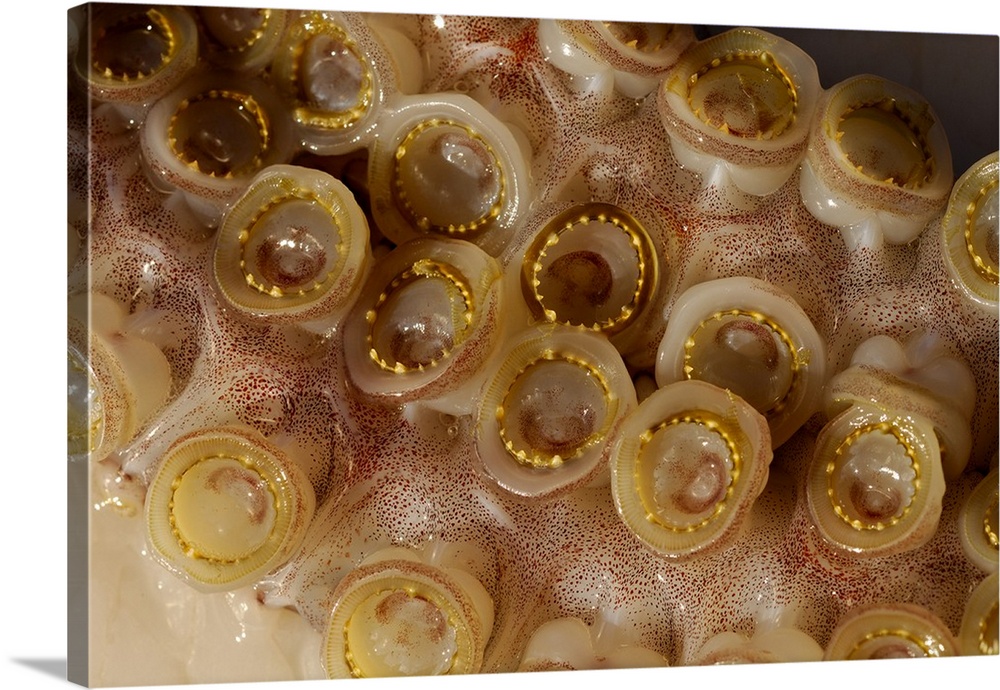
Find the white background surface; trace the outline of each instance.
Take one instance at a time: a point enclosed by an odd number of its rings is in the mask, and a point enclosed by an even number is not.
[[[14,443],[2,454],[3,496],[0,523],[3,533],[0,675],[4,689],[65,687],[66,624],[65,309],[65,81],[66,3],[43,0],[18,0],[4,11],[1,50],[3,70],[3,222],[0,226],[0,268],[4,293],[3,356],[5,379],[3,408],[6,437]],[[915,5],[895,3],[899,16],[872,9],[889,3],[842,1],[828,4],[829,14],[817,14],[820,3],[809,3],[813,10],[782,11],[774,3],[694,2],[652,9],[634,0],[604,5],[588,0],[545,4],[549,16],[648,20],[678,23],[871,29],[998,34],[996,11],[976,10],[969,0],[942,2],[919,14]],[[572,682],[702,684],[808,679],[810,687],[843,687],[872,680],[871,673],[900,687],[919,677],[921,686],[973,683],[976,676],[998,677],[1000,657],[924,662],[894,662],[627,672],[586,672],[574,677]],[[474,5],[453,0],[422,0],[406,5],[386,0],[325,2],[280,0],[271,4],[281,7],[330,5],[331,9],[359,9],[459,14],[468,12]],[[541,5],[523,0],[476,5],[477,12],[535,17]],[[467,685],[470,678],[370,682],[364,687],[451,688]],[[231,688],[304,688],[321,686],[319,682],[226,685]],[[550,674],[517,676],[518,686],[539,687],[553,683]],[[476,677],[476,687],[507,688],[512,677]],[[965,69],[976,75],[978,65],[968,64]],[[250,6],[246,0],[229,3]],[[949,130],[950,139],[962,135]]]

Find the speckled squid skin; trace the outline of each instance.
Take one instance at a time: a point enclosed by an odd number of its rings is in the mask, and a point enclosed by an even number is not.
[[[955,527],[960,506],[989,467],[997,442],[997,317],[966,303],[942,265],[939,214],[913,244],[848,250],[837,230],[817,222],[800,204],[797,175],[767,198],[733,193],[708,185],[676,162],[652,97],[636,100],[598,82],[582,92],[543,57],[533,20],[447,17],[435,24],[429,17],[376,17],[409,37],[426,58],[421,92],[458,91],[468,94],[525,135],[535,202],[596,201],[620,205],[641,221],[661,254],[660,288],[647,307],[659,314],[625,358],[634,373],[650,369],[674,301],[689,286],[716,278],[743,275],[770,282],[796,298],[828,345],[830,375],[845,369],[857,344],[877,333],[901,339],[916,328],[937,331],[970,366],[977,384],[972,457],[964,474],[947,488],[938,530],[928,544],[912,552],[880,558],[850,558],[827,547],[809,520],[803,486],[816,435],[825,421],[819,413],[774,453],[768,486],[752,508],[743,536],[725,552],[676,563],[643,548],[616,514],[609,486],[599,484],[561,496],[532,501],[508,494],[480,476],[474,463],[473,416],[370,400],[354,390],[344,363],[343,329],[335,322],[320,333],[242,316],[221,302],[211,271],[215,230],[202,224],[179,199],[152,188],[137,154],[137,134],[112,107],[73,94],[69,129],[89,144],[70,147],[70,186],[92,202],[85,247],[70,268],[70,294],[88,289],[112,296],[146,319],[143,333],[161,347],[172,367],[173,387],[168,403],[111,457],[126,476],[146,485],[172,440],[196,429],[235,422],[246,424],[295,454],[314,487],[318,507],[299,550],[284,567],[261,578],[256,591],[264,606],[290,606],[320,632],[327,624],[334,586],[366,556],[392,544],[420,549],[457,544],[463,562],[494,599],[496,617],[483,664],[484,672],[515,671],[531,632],[548,620],[572,615],[592,622],[598,610],[613,610],[636,644],[662,654],[673,666],[691,663],[704,641],[728,629],[746,634],[775,623],[797,627],[825,646],[841,617],[861,604],[905,602],[927,607],[957,634],[968,595],[984,575],[965,556]],[[298,160],[338,170],[338,160],[302,157]]]

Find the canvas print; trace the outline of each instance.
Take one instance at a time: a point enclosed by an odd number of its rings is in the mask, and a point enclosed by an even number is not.
[[[998,180],[996,79],[946,132],[943,104],[872,69],[834,77],[783,29],[604,21],[91,3],[69,10],[68,193],[68,435],[71,476],[70,678],[94,686],[555,671],[998,654]],[[898,41],[886,34],[824,32],[825,45]],[[997,37],[959,37],[961,51],[997,60]],[[983,146],[969,132],[984,122],[993,139]],[[946,38],[910,37],[931,49]]]

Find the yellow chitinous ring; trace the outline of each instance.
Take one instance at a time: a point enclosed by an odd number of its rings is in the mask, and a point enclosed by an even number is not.
[[[370,149],[368,180],[373,219],[388,239],[398,244],[417,237],[429,236],[459,238],[472,242],[492,256],[498,256],[513,234],[514,227],[530,201],[529,156],[510,127],[470,97],[459,94],[436,94],[432,96],[395,96],[391,107],[378,123],[379,132]]]
[[[265,80],[235,73],[207,71],[192,76],[152,105],[141,126],[139,141],[143,163],[152,184],[162,191],[180,191],[188,205],[201,221],[212,227],[217,227],[226,211],[244,192],[254,177],[267,166],[290,161],[295,146],[291,126],[278,93]]]
[[[819,434],[807,478],[807,504],[812,519],[824,539],[836,548],[860,556],[882,556],[913,550],[927,542],[934,534],[938,523],[945,486],[937,438],[929,421],[922,417],[858,403],[830,421]]]
[[[673,66],[681,54],[696,40],[691,26],[653,23],[541,19],[537,28],[539,45],[547,60],[560,70],[576,77],[593,77],[609,73],[613,75],[615,90],[629,98],[643,99],[653,91],[666,71]]]
[[[488,227],[499,214],[504,205],[505,183],[503,171],[497,156],[488,142],[471,127],[461,122],[442,118],[432,118],[415,125],[399,144],[395,155],[394,188],[398,208],[419,231],[461,236]],[[464,167],[456,169],[458,162],[462,162]]]
[[[535,319],[579,326],[604,333],[610,337],[635,323],[656,292],[658,277],[658,264],[656,248],[641,223],[623,209],[610,204],[592,202],[574,206],[556,215],[542,227],[523,256],[520,288]]]
[[[944,341],[932,332],[917,330],[908,335],[905,341],[897,341],[888,335],[876,335],[859,344],[852,356],[850,366],[830,379],[824,391],[824,406],[828,418],[832,418],[852,405],[858,403],[910,413],[927,419],[934,429],[941,451],[941,460],[946,482],[958,479],[968,463],[972,445],[971,425],[977,382],[970,368],[962,359],[951,354]]]
[[[909,604],[876,604],[861,607],[850,612],[842,619],[833,633],[824,655],[824,660],[842,660],[910,658],[956,656],[959,652],[958,645],[948,627],[932,612],[920,606]]]
[[[1000,530],[998,516],[1000,510],[998,482],[1000,471],[995,467],[977,485],[964,503],[959,513],[958,530],[963,549],[968,559],[984,572],[997,572],[1000,561]]]
[[[598,334],[561,325],[547,324],[521,333],[497,359],[479,403],[475,434],[477,457],[487,475],[504,489],[520,496],[552,496],[595,481],[602,475],[606,482],[605,459],[610,435],[626,413],[635,406],[635,392],[623,360],[607,339]]]
[[[745,401],[730,392],[702,381],[682,381],[658,389],[627,417],[615,438],[611,454],[612,490],[618,513],[633,534],[651,549],[668,558],[681,559],[724,549],[738,536],[753,503],[766,484],[772,454],[767,421]]]
[[[729,277],[700,283],[685,290],[676,300],[659,347],[655,374],[659,385],[685,379],[702,380],[732,391],[752,405],[768,419],[773,447],[779,447],[819,408],[825,379],[826,346],[808,316],[791,295],[771,284],[750,277]]]
[[[271,65],[271,77],[285,97],[302,146],[319,155],[340,155],[365,148],[373,140],[386,98],[400,89],[399,73],[392,54],[365,18],[335,12],[312,11],[299,13],[290,20]],[[409,40],[400,40],[402,46],[409,44]]]
[[[417,676],[476,673],[481,668],[485,646],[493,627],[493,602],[484,587],[465,571],[428,565],[404,549],[392,548],[375,554],[343,579],[333,593],[334,602],[326,632],[324,656],[327,674],[330,678]]]
[[[208,61],[219,67],[252,73],[257,73],[269,64],[285,31],[287,11],[277,9],[198,7],[193,10],[200,29],[201,49]]]
[[[143,7],[107,4],[90,6],[88,10],[87,44],[80,46],[74,65],[78,77],[86,82],[92,95],[100,100],[141,108],[145,108],[176,86],[196,65],[198,49],[198,35],[196,23],[187,12],[177,7]]]
[[[252,583],[281,564],[300,543],[315,508],[315,495],[306,475],[293,461],[254,431],[235,427],[197,431],[179,439],[169,448],[148,490],[145,511],[148,543],[156,560],[201,591],[230,590]]]
[[[1000,583],[1000,575],[995,571],[981,582],[973,591],[966,605],[959,633],[959,644],[963,655],[1000,655],[1000,602],[998,587]]]
[[[349,307],[369,264],[369,229],[363,212],[346,186],[325,172],[290,165],[273,165],[262,171],[227,213],[217,236],[214,260],[214,273],[218,288],[227,302],[242,313],[281,322],[302,321],[329,316]]]
[[[800,49],[782,38],[755,29],[737,28],[695,44],[685,51],[663,79],[656,95],[656,105],[675,154],[684,166],[702,175],[706,182],[725,170],[732,185],[749,194],[764,196],[777,190],[794,173],[805,154],[810,125],[821,88],[815,62]]]
[[[493,347],[496,338],[500,272],[496,261],[473,244],[461,240],[434,238],[420,238],[403,244],[379,260],[366,280],[352,310],[344,322],[344,345],[348,374],[352,383],[365,395],[407,403],[417,398],[430,399],[457,388],[475,374]]]
[[[841,229],[849,243],[864,242],[903,244],[913,240],[933,217],[939,213],[948,196],[953,178],[951,153],[942,124],[928,102],[917,93],[903,86],[873,75],[857,75],[833,86],[821,95],[809,139],[809,148],[801,169],[800,192],[803,204],[818,221]]]
[[[1000,253],[998,249],[998,209],[1000,201],[1000,158],[996,151],[977,162],[954,185],[943,222],[941,238],[944,249],[945,264],[955,283],[969,299],[981,309],[995,315],[1000,297]]]

